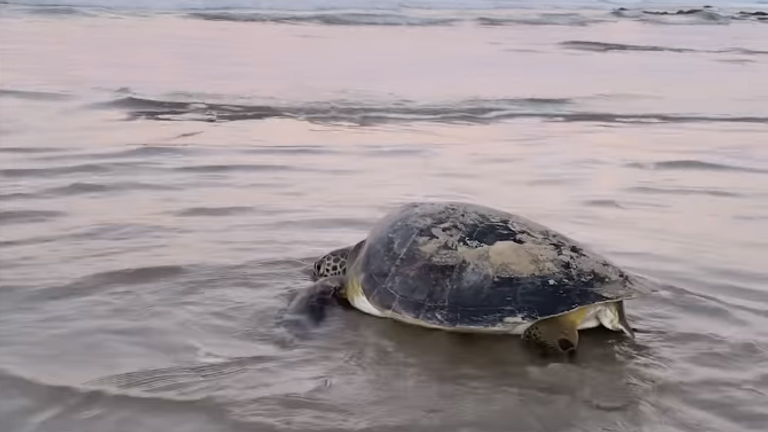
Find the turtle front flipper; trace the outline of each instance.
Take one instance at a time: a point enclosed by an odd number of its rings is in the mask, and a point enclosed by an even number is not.
[[[321,279],[312,285],[296,294],[296,295],[290,302],[287,308],[284,319],[285,322],[294,324],[316,326],[325,318],[327,307],[332,305],[337,304],[343,300],[343,294],[346,278],[343,276],[334,276]]]
[[[580,308],[565,314],[543,319],[535,322],[523,333],[522,338],[545,352],[549,352],[572,353],[576,351],[579,341],[578,327],[587,314],[586,308]]]

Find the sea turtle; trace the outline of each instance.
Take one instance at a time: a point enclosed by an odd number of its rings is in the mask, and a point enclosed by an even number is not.
[[[549,352],[575,352],[579,341],[578,330],[600,326],[635,337],[626,317],[623,301],[642,292],[635,278],[575,241],[528,219],[486,206],[461,202],[415,202],[402,205],[378,221],[365,239],[352,246],[336,249],[314,262],[315,283],[295,296],[288,309],[295,316],[314,316],[322,319],[324,308],[336,299],[365,313],[430,328],[463,332],[515,334]]]

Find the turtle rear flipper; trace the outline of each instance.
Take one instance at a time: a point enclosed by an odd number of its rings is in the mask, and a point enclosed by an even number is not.
[[[587,314],[586,308],[580,308],[573,311],[560,315],[539,320],[532,324],[522,335],[523,340],[531,343],[541,350],[548,353],[553,352],[570,353],[576,351],[579,341],[578,326]]]

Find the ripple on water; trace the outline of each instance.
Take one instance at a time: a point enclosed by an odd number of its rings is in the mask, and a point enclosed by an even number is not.
[[[119,192],[142,191],[161,191],[180,190],[179,186],[164,184],[136,182],[118,182],[106,183],[84,182],[77,182],[64,186],[60,186],[49,188],[36,192],[16,192],[4,194],[0,194],[0,200],[22,200],[45,199],[83,195],[101,195]]]
[[[67,154],[47,154],[30,158],[30,160],[41,161],[87,160],[102,160],[137,159],[144,160],[148,158],[165,158],[170,156],[177,157],[197,155],[202,152],[200,149],[182,145],[143,145],[132,149],[115,151],[78,153],[71,151],[76,149],[71,149]]]
[[[37,91],[6,89],[0,89],[0,98],[13,98],[36,101],[42,101],[46,102],[51,101],[69,100],[73,97],[67,94],[61,93]]]
[[[186,271],[185,267],[176,265],[163,265],[161,266],[155,266],[123,269],[99,273],[88,276],[80,281],[87,284],[100,285],[141,284],[153,282],[163,279],[180,275]]]
[[[139,190],[175,190],[179,188],[165,184],[160,184],[133,182],[99,183],[85,182],[77,182],[66,186],[52,188],[44,190],[41,195],[46,196],[59,197],[85,194],[130,191]]]
[[[717,197],[726,197],[733,198],[744,197],[745,195],[735,192],[705,188],[682,188],[678,187],[672,188],[668,187],[666,188],[646,186],[636,186],[632,187],[624,188],[625,191],[632,193],[650,194],[671,195],[701,195]]]
[[[35,223],[46,222],[51,219],[58,218],[65,216],[67,213],[59,211],[47,210],[10,210],[6,211],[0,211],[0,224],[4,225],[11,224]]]
[[[240,172],[270,172],[293,171],[300,169],[292,165],[270,164],[222,164],[220,165],[200,165],[184,166],[175,168],[173,169],[181,172],[204,173],[217,173]]]
[[[23,377],[0,370],[0,397],[5,401],[0,411],[3,415],[3,425],[13,431],[29,430],[31,423],[40,427],[54,416],[59,429],[97,431],[114,430],[115,424],[127,421],[143,430],[153,430],[156,426],[173,429],[181,421],[190,421],[203,430],[217,430],[221,428],[223,418],[227,417],[226,412],[205,397],[186,398],[181,394],[174,397],[154,397],[150,394],[135,395],[73,385],[50,383],[37,379]],[[258,425],[249,425],[257,430],[261,430]],[[243,432],[249,428],[241,428]]]
[[[646,45],[638,45],[598,42],[596,41],[566,41],[559,44],[570,49],[597,52],[626,51],[663,52],[688,53],[728,53],[750,55],[761,55],[768,54],[768,51],[762,51],[739,48],[733,48],[717,50],[705,50],[685,48]]]
[[[250,154],[265,154],[288,155],[315,155],[338,154],[339,151],[323,146],[259,146],[257,147],[251,147],[239,149],[239,153]]]
[[[62,152],[71,150],[71,148],[40,147],[0,147],[0,153],[21,154],[53,153]]]
[[[155,283],[184,275],[189,270],[183,266],[173,265],[153,266],[122,269],[97,273],[85,276],[64,285],[47,287],[32,294],[36,301],[47,301],[62,300],[101,294],[104,290],[114,287],[129,286]]]
[[[299,227],[303,229],[326,229],[333,230],[337,229],[346,230],[368,230],[374,221],[368,219],[352,218],[306,218],[298,219],[290,220],[278,220],[267,222],[268,226],[286,228]]]
[[[661,372],[655,386],[657,397],[648,401],[660,411],[667,412],[670,406],[678,407],[671,417],[682,423],[705,421],[709,426],[706,430],[763,430],[768,418],[768,412],[758,407],[766,404],[755,403],[756,398],[766,400],[766,375],[768,346],[745,337],[741,332],[735,332],[727,336],[720,332],[694,333],[680,331],[668,333],[663,339],[655,340],[655,349],[668,369]],[[663,345],[670,348],[661,353]],[[718,325],[715,320],[712,325]]]
[[[617,208],[622,209],[624,207],[614,200],[606,199],[596,199],[592,200],[587,200],[583,202],[587,206],[607,208]]]
[[[82,164],[65,166],[38,168],[16,168],[0,169],[0,176],[12,178],[49,178],[53,176],[64,176],[72,174],[105,174],[121,172],[129,172],[134,173],[136,169],[147,169],[147,164],[140,162],[110,162],[112,163],[88,164]]]
[[[735,215],[731,217],[736,220],[743,221],[759,222],[768,220],[768,215]]]
[[[231,207],[199,207],[189,208],[175,212],[174,215],[181,217],[215,216],[223,216],[236,215],[248,213],[255,211],[255,208],[251,207],[242,207],[235,206]]]
[[[626,165],[629,167],[650,170],[688,170],[711,171],[728,171],[750,173],[768,174],[768,170],[762,169],[739,166],[695,160],[672,160],[668,161],[664,161],[648,163],[631,163]]]

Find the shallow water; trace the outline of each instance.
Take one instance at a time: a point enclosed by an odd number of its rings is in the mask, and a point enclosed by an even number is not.
[[[683,6],[549,2],[550,7],[521,2],[412,2],[407,5],[306,1],[275,9],[275,2],[232,2],[207,10],[197,2],[131,3],[79,2],[92,7],[0,5],[0,270],[0,421],[4,431],[119,431],[171,429],[181,431],[406,431],[762,431],[768,423],[768,92],[768,27],[758,13],[766,4],[716,2],[717,10],[675,14]],[[308,263],[326,251],[361,240],[372,223],[400,202],[427,199],[466,200],[526,215],[591,246],[625,268],[652,280],[656,293],[627,303],[629,318],[640,331],[634,343],[610,331],[586,330],[578,357],[572,362],[541,359],[524,350],[518,339],[445,334],[335,309],[313,334],[299,339],[276,324],[291,293],[309,284]]]

